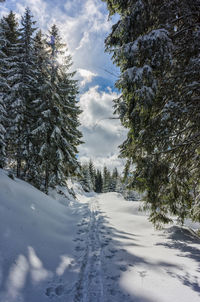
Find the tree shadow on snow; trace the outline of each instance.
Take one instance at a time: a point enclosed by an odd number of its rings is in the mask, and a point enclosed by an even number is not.
[[[67,218],[70,219],[70,223],[74,225],[74,229],[66,230],[61,229],[55,234],[48,233],[48,238],[42,237],[43,241],[39,240],[40,236],[37,225],[30,226],[31,231],[35,226],[35,231],[29,234],[28,232],[24,232],[24,226],[16,226],[18,235],[21,228],[21,237],[13,235],[13,230],[9,233],[8,241],[6,238],[8,232],[5,225],[5,243],[0,245],[0,302],[23,302],[28,301],[30,302],[41,301],[45,302],[58,300],[61,302],[66,301],[66,296],[68,302],[73,302],[75,283],[79,274],[78,270],[79,264],[74,251],[76,247],[77,243],[71,239],[76,238],[76,233],[79,228],[76,224],[77,218],[75,214]],[[6,249],[7,241],[12,246],[12,249]],[[51,243],[51,239],[55,236],[57,240]],[[29,226],[33,222],[29,221]],[[70,232],[74,232],[74,237]]]
[[[170,249],[174,249],[178,251],[177,256],[187,258],[189,258],[195,261],[198,265],[197,273],[198,272],[200,272],[200,249],[196,247],[197,244],[200,245],[200,240],[198,236],[188,229],[177,226],[173,226],[165,230],[165,233],[168,240],[167,242],[163,243],[157,243],[157,245],[164,246]],[[173,277],[173,278],[177,278],[181,283],[189,287],[193,290],[199,293],[200,293],[200,285],[198,281],[198,277],[190,274],[191,273],[186,272],[185,275],[172,273],[173,272],[169,272],[167,273]]]
[[[110,226],[106,216],[101,216],[99,226],[101,236],[103,261],[102,265],[105,283],[104,286],[104,293],[106,298],[105,302],[109,302],[113,301],[118,302],[124,301],[125,302],[155,302],[155,298],[148,297],[144,294],[145,284],[145,279],[148,275],[148,271],[154,270],[160,271],[163,267],[166,271],[171,268],[182,269],[177,265],[172,264],[166,261],[150,262],[146,259],[128,252],[127,247],[144,247],[137,243],[139,235],[132,233],[127,233],[125,232]],[[133,283],[135,282],[134,278],[136,278],[137,282],[141,281],[141,289],[139,289],[139,293],[134,292],[131,288],[131,283],[129,282],[128,290],[123,284],[127,281],[122,281],[124,274],[129,272],[134,275],[131,277]],[[124,247],[125,244],[126,250]]]

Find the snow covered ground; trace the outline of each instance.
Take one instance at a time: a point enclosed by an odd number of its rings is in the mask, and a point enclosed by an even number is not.
[[[156,231],[148,221],[146,215],[138,211],[139,202],[125,201],[118,193],[96,194],[84,194],[77,183],[75,189],[79,201],[70,200],[56,194],[52,197],[47,196],[23,181],[11,179],[0,169],[0,302],[43,302],[47,301],[74,302],[170,302],[200,302],[200,240],[186,228],[181,228],[177,226],[170,226],[161,231]]]

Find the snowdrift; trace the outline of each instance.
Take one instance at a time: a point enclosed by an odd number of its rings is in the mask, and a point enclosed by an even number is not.
[[[0,169],[0,302],[21,301],[30,302],[49,301],[49,295],[54,296],[60,296],[64,290],[63,279],[70,280],[66,290],[71,290],[70,286],[73,286],[77,274],[76,272],[73,256],[74,244],[73,239],[75,236],[77,226],[77,222],[80,218],[80,208],[78,203],[71,201],[69,206],[69,201],[63,198],[56,200],[44,194],[29,184],[18,179],[11,180],[4,171]]]

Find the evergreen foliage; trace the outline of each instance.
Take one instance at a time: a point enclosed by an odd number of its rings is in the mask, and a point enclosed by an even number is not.
[[[6,120],[5,117],[5,113],[2,117],[2,121],[4,125],[5,132],[4,140],[5,146],[4,150],[8,163],[15,155],[13,147],[14,143],[14,132],[17,116],[17,109],[18,105],[15,99],[13,99],[13,94],[14,86],[17,80],[17,64],[18,46],[18,42],[19,32],[17,28],[18,24],[16,20],[15,14],[11,11],[8,16],[2,18],[0,23],[1,39],[0,63],[1,67],[0,72],[0,89],[1,93],[2,107],[6,112]]]
[[[64,185],[66,176],[79,173],[79,167],[76,156],[77,152],[77,146],[81,143],[80,139],[82,135],[78,129],[79,125],[78,117],[81,112],[76,101],[76,96],[78,92],[76,82],[73,78],[74,74],[68,71],[71,66],[71,56],[65,56],[65,51],[62,49],[66,46],[61,43],[61,39],[59,35],[56,25],[53,25],[50,31],[50,35],[54,37],[55,41],[55,45],[48,45],[48,51],[49,55],[48,60],[45,60],[45,53],[44,55],[42,64],[46,62],[48,68],[45,72],[45,66],[43,66],[41,72],[48,73],[44,80],[44,90],[42,95],[45,100],[46,98],[46,106],[42,106],[42,117],[38,123],[38,127],[32,131],[34,135],[41,134],[42,142],[39,153],[42,159],[41,163],[45,176],[45,191],[50,186],[54,186],[57,184]],[[63,60],[61,65],[58,60]]]
[[[84,191],[89,192],[93,190],[93,186],[90,173],[89,169],[89,165],[87,164],[83,164],[81,167],[81,175],[80,182],[84,190]]]
[[[5,137],[6,131],[4,126],[6,118],[6,112],[4,107],[3,96],[0,92],[0,168],[3,168],[5,165],[6,157],[5,148],[6,144]],[[0,80],[1,82],[1,77]]]
[[[17,176],[20,177],[26,178],[31,166],[31,151],[32,147],[31,138],[31,129],[33,121],[33,117],[32,104],[35,100],[35,92],[36,88],[39,84],[37,80],[37,72],[36,57],[34,56],[33,39],[33,34],[36,29],[34,26],[36,22],[32,20],[33,18],[29,9],[30,8],[26,8],[24,15],[21,20],[20,36],[19,43],[19,50],[18,73],[18,82],[17,88],[15,91],[15,98],[17,95],[19,102],[19,108],[18,115],[19,117],[17,125],[17,130],[15,144],[16,142],[18,150],[17,155]],[[24,165],[23,168],[23,172],[19,170],[21,170],[22,160]]]
[[[100,170],[97,170],[97,172],[95,178],[95,192],[100,193],[102,193],[103,187],[103,180],[102,175]]]
[[[175,214],[182,223],[187,216],[196,221],[200,221],[200,151],[199,147],[200,129],[199,83],[200,75],[200,60],[199,56],[200,42],[200,25],[199,21],[200,1],[179,0],[161,1],[142,1],[106,0],[110,15],[117,13],[121,16],[119,21],[112,27],[112,31],[106,40],[106,50],[113,53],[113,62],[120,67],[121,75],[116,85],[122,92],[120,97],[115,102],[115,111],[120,117],[122,124],[129,129],[126,141],[121,145],[121,156],[127,159],[127,167],[134,167],[134,172],[130,182],[132,186],[146,193],[146,206],[150,211],[150,220],[157,226],[170,221],[170,215]]]
[[[44,181],[43,176],[45,179],[45,169],[46,159],[47,155],[41,153],[41,149],[43,145],[46,140],[48,130],[49,120],[47,113],[49,112],[50,103],[49,102],[49,90],[51,90],[51,86],[49,70],[49,60],[48,51],[46,45],[46,41],[43,36],[41,31],[39,30],[34,38],[33,46],[34,50],[34,56],[36,57],[37,73],[37,82],[40,84],[36,87],[35,94],[35,99],[32,103],[32,113],[33,111],[32,120],[33,120],[31,128],[31,145],[32,143],[31,153],[32,155],[30,159],[31,161],[30,167],[28,175],[28,180],[36,186],[36,187],[41,188]]]
[[[91,179],[93,191],[95,188],[95,181],[96,171],[94,167],[94,165],[91,159],[90,159],[88,168],[89,168],[90,179]]]
[[[20,29],[13,11],[7,16],[2,18],[0,24],[0,38],[1,42],[0,51],[0,116],[1,120],[0,129],[0,165],[4,167],[6,159],[9,166],[16,170],[17,176],[27,180],[39,188],[47,192],[49,186],[64,185],[66,178],[70,175],[80,174],[80,169],[76,154],[78,153],[77,148],[81,141],[82,133],[77,129],[80,125],[78,118],[81,112],[76,97],[78,93],[77,81],[73,79],[75,73],[70,71],[72,63],[70,55],[67,55],[67,50],[66,45],[62,43],[57,26],[53,25],[50,30],[51,42],[47,41],[40,30],[35,34],[36,27],[30,10],[27,8],[21,20],[21,24]]]
[[[111,176],[110,172],[106,166],[104,166],[103,171],[103,192],[106,193],[111,191]]]
[[[5,97],[6,91],[9,88],[5,80],[4,75],[6,67],[5,62],[5,61],[7,57],[5,53],[4,54],[4,49],[8,42],[6,38],[5,33],[3,29],[3,20],[0,24],[0,168],[2,168],[5,166],[6,156],[5,150],[6,144],[6,136],[5,138],[6,132],[5,128],[6,118],[6,113],[4,101]]]
[[[97,193],[101,193],[114,192],[124,193],[126,191],[126,187],[122,182],[122,178],[119,174],[117,168],[114,168],[112,174],[106,166],[104,166],[103,171],[103,173],[100,169],[96,169],[91,159],[90,160],[90,161],[81,165],[81,173],[80,182],[82,185],[83,189],[87,192],[93,191]]]
[[[110,186],[110,190],[111,192],[115,192],[117,190],[117,186],[119,179],[119,174],[117,168],[114,168],[114,169],[111,176]]]

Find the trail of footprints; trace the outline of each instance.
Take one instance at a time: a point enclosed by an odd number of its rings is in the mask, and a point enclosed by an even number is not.
[[[94,298],[96,302],[110,302],[111,296],[114,296],[129,302],[129,295],[123,293],[116,287],[116,283],[120,278],[121,275],[113,272],[111,276],[109,270],[107,267],[107,261],[118,256],[119,251],[114,246],[112,237],[112,227],[108,227],[104,225],[104,217],[96,204],[95,208],[89,209],[85,213],[82,220],[77,225],[78,229],[77,234],[73,241],[76,243],[75,250],[77,261],[76,266],[80,268],[79,280],[74,287],[74,302],[94,302]],[[67,294],[72,290],[67,290],[62,282],[49,286],[46,290],[45,295],[51,298],[61,297],[63,294],[67,299]],[[125,272],[128,266],[130,267],[134,265],[124,263],[123,256],[117,259],[118,264],[118,268],[121,272]],[[88,296],[84,293],[84,287],[88,287],[88,292],[93,293]],[[100,285],[103,287],[102,291],[104,291],[104,297],[102,297],[102,293],[99,289]],[[120,249],[121,254],[122,253],[127,251]],[[103,277],[101,275],[103,271]]]
[[[112,237],[112,227],[106,227],[104,224],[104,219],[99,210],[97,205],[96,212],[94,209],[93,215],[90,220],[85,218],[78,224],[77,238],[73,239],[77,242],[76,251],[82,253],[86,250],[86,243],[93,247],[94,253],[90,259],[91,263],[89,268],[88,275],[90,287],[100,282],[96,280],[98,274],[95,270],[95,268],[99,269],[99,265],[98,261],[102,261],[101,265],[104,275],[102,279],[105,295],[103,299],[96,297],[96,301],[110,301],[110,296],[120,295],[123,299],[128,297],[116,289],[116,282],[119,280],[120,276],[119,274],[114,274],[110,276],[110,273],[107,269],[106,261],[113,258],[117,256],[118,251],[113,245],[111,235]],[[83,286],[80,282],[77,288],[79,292],[75,297],[75,301],[80,302],[90,301],[91,297],[87,297],[81,296],[81,291],[83,290]],[[118,259],[120,272],[123,272],[127,270],[126,265],[123,264],[123,259]],[[90,238],[88,243],[87,239],[87,235],[90,231]],[[88,256],[83,256],[82,262],[84,262]],[[83,269],[86,269],[87,263],[85,263],[85,267],[83,264]],[[119,251],[123,252],[123,248]],[[92,227],[93,231],[90,229],[88,229]],[[95,252],[95,245],[97,247]],[[93,300],[94,298],[94,291],[93,293]],[[100,256],[101,253],[101,259],[99,260]],[[92,267],[93,271],[90,271]],[[93,220],[93,222],[90,221]]]

